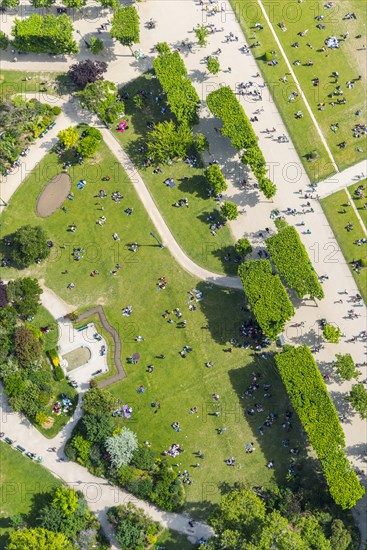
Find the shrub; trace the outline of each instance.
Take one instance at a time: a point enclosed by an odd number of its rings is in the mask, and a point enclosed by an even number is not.
[[[330,324],[326,324],[324,327],[323,331],[323,335],[326,340],[331,343],[339,343],[340,335],[341,337],[341,329]]]
[[[63,369],[58,365],[54,367],[54,369],[55,377],[57,381],[62,381],[65,377]]]
[[[53,106],[52,109],[52,114],[56,116],[60,114],[61,114],[62,110],[59,106]]]

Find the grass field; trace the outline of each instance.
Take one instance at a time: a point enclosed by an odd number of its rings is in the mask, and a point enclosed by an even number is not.
[[[237,273],[237,264],[233,262],[225,262],[224,258],[228,252],[232,252],[231,257],[235,256],[233,248],[234,241],[229,226],[222,227],[217,233],[216,237],[212,237],[207,219],[210,214],[219,219],[220,213],[214,199],[208,198],[208,185],[204,177],[204,170],[203,166],[191,167],[182,161],[176,162],[170,166],[161,164],[164,174],[153,174],[154,166],[144,169],[142,165],[147,155],[146,152],[142,154],[137,151],[138,147],[146,142],[147,128],[147,123],[151,121],[158,122],[168,119],[167,113],[163,116],[161,112],[164,101],[159,102],[155,101],[155,97],[162,93],[158,80],[152,78],[149,72],[130,83],[123,89],[129,93],[129,98],[125,103],[125,111],[129,129],[123,133],[114,131],[114,134],[127,151],[135,165],[139,170],[153,197],[177,241],[192,260],[213,272],[233,274]],[[141,90],[145,90],[148,94],[144,109],[138,111],[132,98]],[[189,207],[178,208],[173,206],[179,199],[187,197],[189,201]],[[169,188],[162,182],[169,177],[174,178],[175,187]],[[182,181],[183,177],[188,177],[188,181]]]
[[[329,156],[323,144],[300,94],[294,103],[288,103],[289,94],[298,89],[290,75],[287,76],[288,82],[283,84],[280,80],[288,72],[288,68],[270,31],[267,23],[256,1],[250,3],[246,0],[231,0],[231,5],[237,16],[247,40],[248,46],[260,40],[260,45],[251,50],[266,81],[269,92],[274,99],[292,140],[303,164],[303,166],[311,181],[320,181],[335,172]],[[274,66],[268,65],[264,58],[265,52],[277,51],[275,58],[278,64]],[[319,159],[310,163],[305,156],[316,149]],[[300,109],[305,116],[301,119],[295,120],[294,113]],[[254,33],[255,23],[260,23],[264,29],[258,33]]]
[[[305,95],[340,170],[366,158],[367,144],[367,134],[362,138],[353,138],[352,128],[358,123],[366,124],[367,108],[365,96],[367,60],[366,39],[367,21],[366,23],[365,3],[358,0],[343,0],[343,2],[332,2],[333,8],[325,9],[326,2],[305,0],[300,4],[295,0],[282,0],[278,2],[264,2],[265,9],[289,60]],[[325,39],[331,36],[341,37],[345,33],[350,33],[345,40],[341,40],[339,49],[322,51]],[[340,84],[347,102],[345,105],[329,105],[333,100],[336,104],[337,97],[332,98],[328,97]],[[355,79],[360,75],[364,75],[362,81],[355,83],[354,88],[347,88],[346,83]],[[357,19],[342,20],[347,13],[355,13]],[[335,134],[330,128],[331,124],[339,122],[339,129]],[[299,109],[305,112],[300,105],[295,103],[290,105],[294,112]],[[348,142],[346,149],[341,149],[336,145],[344,141]],[[331,74],[334,70],[340,73],[338,83]],[[319,78],[319,85],[314,87],[312,80],[315,76]],[[318,109],[318,103],[326,103],[324,112]],[[284,23],[287,30],[283,32],[277,23]],[[263,40],[266,32],[262,30],[257,39]],[[325,24],[325,30],[317,29],[316,24]],[[308,30],[306,36],[300,37],[297,33]],[[301,65],[295,66],[293,62],[300,59]],[[291,46],[296,42],[300,43],[298,49]],[[314,19],[320,15],[325,18],[321,21]],[[313,60],[313,66],[307,65],[309,59]],[[356,151],[355,147],[362,148],[363,153]],[[362,111],[360,117],[355,114],[358,110]],[[298,120],[292,124],[297,128]]]
[[[48,218],[37,218],[34,208],[38,196],[46,181],[60,169],[56,155],[50,153],[17,191],[1,219],[4,236],[23,223],[41,224],[55,244],[52,257],[45,263],[30,268],[25,272],[45,279],[45,284],[82,312],[99,303],[103,305],[109,322],[119,331],[123,346],[123,357],[128,379],[110,387],[112,394],[134,408],[131,420],[124,423],[136,431],[141,441],[151,440],[153,450],[159,454],[173,443],[180,443],[186,451],[171,462],[189,470],[194,484],[185,487],[187,492],[187,510],[198,516],[207,515],[211,503],[218,502],[222,488],[239,480],[254,485],[285,481],[290,458],[289,451],[280,444],[283,438],[290,438],[290,445],[301,448],[301,483],[308,484],[317,467],[312,459],[305,461],[305,448],[298,419],[292,419],[293,429],[287,436],[281,426],[288,403],[286,392],[274,367],[272,358],[262,359],[251,349],[233,348],[232,353],[224,353],[232,337],[238,339],[240,326],[247,317],[240,307],[245,303],[243,293],[217,288],[196,280],[178,267],[166,249],[161,250],[148,235],[152,227],[144,209],[122,171],[111,171],[112,157],[103,143],[94,159],[71,171],[75,200],[66,202],[67,214],[60,210]],[[95,197],[102,185],[101,178],[106,172],[111,174],[108,191],[119,190],[125,197],[119,205],[109,198],[103,199],[106,226],[99,226],[95,221],[102,213]],[[258,397],[241,398],[250,383],[253,371],[260,374],[260,385],[271,383],[271,399],[264,399],[260,388]],[[163,312],[179,307],[187,324],[186,328],[178,328],[175,315],[170,315],[172,324],[162,317]],[[194,288],[202,291],[204,299],[196,304],[195,312],[188,309],[188,291]],[[271,412],[278,414],[279,420],[261,436],[257,430]],[[85,248],[84,258],[79,262],[72,260],[71,253],[74,246]],[[248,417],[246,408],[261,402],[264,411]],[[126,358],[137,352],[142,355],[138,365],[126,365]],[[245,453],[244,444],[254,440],[256,452],[250,455]],[[128,252],[128,244],[135,241],[142,244],[136,254]],[[123,317],[120,310],[128,305],[133,307],[132,317]],[[165,290],[158,290],[158,278],[164,275],[168,282]],[[81,192],[75,186],[84,173],[87,183]],[[178,353],[187,344],[193,350],[183,359]],[[224,461],[231,456],[236,457],[236,468],[228,467]],[[182,431],[177,433],[170,426],[175,420],[181,423]],[[272,471],[265,466],[271,458],[277,466]],[[114,276],[110,271],[117,262],[122,266]],[[71,223],[78,225],[75,234],[66,230]],[[126,216],[124,209],[128,206],[134,209],[132,216]],[[156,367],[151,375],[145,371],[150,363]],[[151,402],[160,402],[158,414],[151,406]],[[99,269],[100,276],[90,278],[90,271]],[[224,434],[218,436],[215,428],[228,428]],[[195,454],[199,449],[206,455],[202,461]],[[76,285],[72,292],[66,288],[71,280]],[[134,341],[137,334],[146,338],[142,343]],[[137,389],[142,383],[147,390],[139,395]],[[116,230],[122,241],[114,241],[112,235]],[[220,393],[219,403],[214,403],[213,393]],[[189,414],[190,407],[199,407],[197,414]],[[206,361],[214,361],[214,368],[204,367]],[[5,276],[16,276],[16,272],[10,268]],[[62,274],[66,267],[70,273],[66,276]],[[156,359],[162,352],[166,359]],[[200,468],[193,467],[198,461],[202,464]],[[220,417],[213,415],[218,409]]]
[[[33,462],[27,457],[21,455],[20,452],[9,447],[6,443],[0,442],[0,493],[1,497],[0,504],[0,547],[4,548],[6,538],[6,534],[12,531],[9,521],[12,516],[22,514],[31,525],[37,517],[39,510],[45,501],[45,494],[62,484],[54,477],[42,466]],[[28,448],[33,452],[37,450]]]
[[[364,237],[364,232],[360,223],[352,207],[345,207],[349,200],[346,191],[342,190],[321,200],[321,203],[329,223],[339,244],[341,250],[349,266],[354,261],[367,257],[366,248],[366,244],[359,247],[353,243],[355,240]],[[367,268],[362,269],[358,275],[350,266],[351,271],[354,278],[365,303],[367,300]],[[345,228],[348,222],[352,223],[354,227],[349,233]],[[348,213],[344,214],[343,211],[346,208]]]
[[[367,194],[366,190],[367,184],[367,178],[361,181],[348,187],[348,190],[361,217],[363,223],[367,228],[367,210],[362,207],[367,203]],[[362,192],[363,195],[361,199],[355,194],[355,190],[357,190],[362,184],[364,187],[364,189]]]
[[[160,536],[157,541],[160,545],[164,546],[165,550],[194,550],[197,546],[190,543],[185,536],[179,534],[179,533],[165,529]]]
[[[30,93],[42,91],[45,95],[44,102],[47,102],[47,93],[54,95],[61,91],[65,91],[70,84],[68,83],[66,75],[62,73],[36,72],[5,70],[0,70],[0,100],[3,101],[15,94],[20,93]]]

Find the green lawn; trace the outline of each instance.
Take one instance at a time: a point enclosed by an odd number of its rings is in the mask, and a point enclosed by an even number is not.
[[[346,207],[346,204],[350,201],[346,191],[342,190],[321,200],[321,203],[329,223],[339,244],[341,250],[348,264],[359,259],[367,257],[366,250],[366,244],[359,247],[353,241],[364,237],[364,232],[360,223],[352,207]],[[358,275],[351,267],[351,271],[365,303],[367,300],[367,270],[365,267]],[[345,228],[348,222],[350,222],[355,226],[349,233]],[[345,215],[342,211],[346,208],[347,212]]]
[[[49,333],[44,333],[42,337],[43,347],[44,351],[48,351],[52,349],[56,348],[58,342],[59,332],[58,326],[53,317],[48,310],[41,305],[38,310],[31,324],[31,325],[40,329],[49,325],[50,329]]]
[[[182,161],[169,165],[160,165],[165,174],[153,174],[154,166],[143,168],[142,164],[146,158],[146,152],[142,154],[137,151],[138,147],[146,143],[147,123],[151,121],[158,122],[169,119],[168,110],[166,114],[162,115],[161,108],[166,105],[164,101],[159,102],[155,101],[155,97],[162,93],[158,80],[151,78],[151,74],[147,73],[128,84],[123,89],[129,93],[129,98],[125,103],[125,112],[129,128],[125,133],[113,132],[124,147],[139,170],[153,197],[177,241],[193,261],[214,272],[233,274],[237,273],[237,264],[233,262],[225,262],[224,258],[228,252],[232,252],[232,259],[234,255],[233,245],[234,240],[229,227],[222,227],[217,233],[216,237],[212,237],[207,219],[211,213],[219,220],[220,214],[214,199],[208,198],[208,185],[204,177],[204,170],[203,166],[191,167]],[[144,109],[138,111],[132,98],[141,90],[145,90],[148,94]],[[180,198],[189,198],[189,207],[178,208],[173,206]],[[169,188],[162,182],[168,177],[173,177],[175,181],[175,187]],[[186,176],[188,181],[182,181]]]
[[[0,70],[0,100],[3,101],[15,94],[20,93],[31,93],[40,91],[54,95],[64,90],[65,91],[69,85],[66,75],[62,73],[46,72],[36,72],[5,70]],[[48,101],[47,95],[45,95],[44,102]]]
[[[367,210],[362,207],[367,203],[367,195],[366,191],[367,183],[367,179],[361,181],[348,187],[348,190],[361,217],[363,223],[367,228]],[[364,190],[362,190],[362,198],[359,198],[354,192],[362,185],[364,186]]]
[[[188,541],[186,537],[176,532],[165,529],[157,540],[157,544],[161,544],[167,550],[194,550],[198,546],[192,544]]]
[[[264,6],[315,116],[319,124],[340,170],[366,158],[367,144],[367,135],[358,139],[353,138],[352,128],[358,123],[366,124],[367,107],[365,99],[367,56],[364,46],[367,27],[365,3],[358,0],[343,0],[343,2],[334,2],[334,8],[324,9],[325,1],[304,0],[300,5],[296,0],[284,1],[278,2],[264,2]],[[331,36],[341,37],[346,32],[350,33],[346,40],[340,42],[340,47],[335,50],[327,49],[323,53],[324,40]],[[332,99],[327,96],[335,90],[337,85],[341,85],[347,104],[331,106],[329,102],[336,101],[338,97]],[[356,78],[363,74],[364,80],[355,83],[354,89],[347,89],[346,82]],[[344,15],[352,12],[356,14],[357,20],[342,20]],[[267,31],[260,31],[258,38],[265,46]],[[291,111],[304,110],[298,102],[290,105]],[[330,129],[330,125],[339,122],[339,130],[335,133]],[[339,72],[339,80],[337,84],[331,74],[334,70]],[[315,87],[311,81],[316,77],[320,78],[319,86]],[[326,109],[322,111],[318,110],[318,103],[326,103]],[[347,141],[347,147],[342,150],[336,144]],[[278,25],[282,21],[288,30],[283,32]],[[326,30],[320,30],[315,26],[320,23],[326,26]],[[298,36],[299,32],[308,29],[307,35],[303,37]],[[322,22],[314,19],[321,14],[325,17]],[[365,153],[356,152],[355,147],[361,148]],[[291,47],[295,42],[299,42],[299,48]],[[301,65],[292,65],[297,60],[301,60]],[[309,59],[313,60],[313,66],[307,65]],[[361,110],[361,116],[356,116],[356,110]],[[298,121],[294,121],[294,127],[298,127]],[[312,48],[308,47],[307,43],[311,44]],[[362,34],[361,38],[355,37]]]
[[[0,442],[0,492],[1,496],[0,511],[1,515],[0,520],[0,547],[3,548],[6,540],[6,535],[12,531],[8,520],[14,515],[21,514],[26,518],[31,526],[37,517],[38,512],[44,503],[46,496],[52,489],[61,485],[61,482],[54,477],[41,465],[34,462],[27,457],[21,455],[19,451],[9,447],[6,443]],[[26,449],[32,452],[37,451],[31,445]]]
[[[267,83],[268,92],[272,95],[303,164],[303,166],[311,181],[320,181],[335,172],[328,154],[323,144],[312,120],[306,109],[303,99],[299,96],[294,102],[288,104],[288,96],[297,89],[291,76],[287,75],[288,83],[279,82],[281,78],[288,73],[288,68],[270,31],[260,9],[257,5],[257,0],[252,4],[245,0],[231,0],[232,7],[238,18],[249,45],[260,40],[260,45],[251,50]],[[274,66],[268,65],[264,58],[264,54],[271,51],[277,52],[275,58],[278,64]],[[310,163],[305,156],[316,149],[319,159]],[[264,30],[254,34],[255,23],[263,24]],[[294,116],[299,109],[303,112],[304,118],[295,120]],[[263,94],[265,100],[267,95]]]
[[[313,459],[304,461],[305,449],[298,420],[293,418],[293,431],[286,435],[281,426],[288,403],[287,395],[271,359],[262,360],[250,349],[234,348],[232,353],[224,353],[231,338],[239,338],[239,328],[247,316],[239,307],[245,303],[243,293],[210,286],[193,278],[176,264],[167,249],[160,249],[149,235],[152,225],[132,186],[105,146],[101,144],[95,158],[69,171],[73,181],[74,201],[66,201],[67,212],[58,211],[48,218],[37,218],[34,207],[38,196],[48,179],[60,171],[56,154],[49,154],[16,192],[1,219],[4,237],[22,223],[41,224],[55,244],[51,258],[39,266],[35,265],[24,272],[45,279],[45,284],[81,312],[102,303],[108,320],[119,332],[123,345],[122,360],[136,352],[142,354],[138,365],[126,365],[127,379],[109,388],[115,396],[133,407],[132,419],[124,422],[136,431],[141,441],[149,440],[157,455],[174,443],[180,443],[186,451],[177,458],[169,460],[181,470],[188,468],[193,479],[192,486],[185,485],[187,496],[187,510],[197,516],[206,516],[210,510],[210,503],[218,502],[221,490],[239,480],[254,485],[284,482],[290,458],[289,451],[280,445],[283,438],[289,438],[292,446],[300,447],[301,483],[307,485],[317,476]],[[252,372],[260,373],[260,389],[256,398],[241,398],[251,380]],[[165,310],[182,309],[182,319],[187,319],[187,328],[177,328],[175,315],[171,314],[173,325],[162,317]],[[102,187],[109,192],[118,190],[125,196],[120,205],[110,199],[100,199],[95,196]],[[196,304],[195,312],[188,309],[188,291],[195,288],[203,292],[204,299]],[[272,428],[266,428],[263,438],[257,430],[271,411],[277,413],[279,418]],[[245,415],[245,409],[257,402],[262,403],[264,411],[253,416]],[[85,248],[84,258],[76,263],[71,256],[73,246]],[[244,454],[244,444],[253,440],[257,449],[253,455]],[[220,394],[220,417],[213,416],[216,409],[212,393]],[[271,384],[271,399],[263,399],[263,383]],[[123,317],[120,309],[130,305],[134,308],[131,317]],[[183,359],[178,353],[186,344],[194,350]],[[165,290],[158,290],[158,278],[166,276],[168,283]],[[137,253],[128,252],[128,244],[135,241],[141,245]],[[228,467],[223,461],[233,455],[236,459],[236,468]],[[82,191],[75,185],[83,175],[88,182]],[[181,423],[182,431],[178,434],[170,426],[175,420]],[[106,218],[106,226],[99,226],[95,221],[103,214]],[[215,430],[220,427],[228,427],[227,433],[218,436]],[[272,458],[276,463],[274,470],[267,469],[266,464]],[[117,262],[123,267],[114,275],[110,272]],[[20,274],[9,268],[5,273],[6,278]],[[75,234],[66,230],[73,222],[78,226]],[[138,394],[136,390],[142,383],[147,388],[144,394]],[[148,375],[146,368],[150,363],[155,365],[154,373]],[[156,415],[151,402],[159,402],[161,407]],[[111,181],[101,183],[101,177],[111,173]],[[207,456],[201,461],[195,454],[199,449]],[[130,217],[123,212],[128,206],[134,209]],[[215,362],[213,369],[204,367],[206,361]],[[89,275],[96,268],[101,274],[93,278]],[[198,414],[189,414],[189,409],[198,406]],[[111,235],[118,232],[121,241],[114,241]],[[136,335],[142,335],[146,341],[135,342]],[[71,291],[66,286],[73,281],[76,287]],[[162,353],[167,357],[162,360],[155,357]],[[198,462],[203,463],[199,469],[192,466]]]

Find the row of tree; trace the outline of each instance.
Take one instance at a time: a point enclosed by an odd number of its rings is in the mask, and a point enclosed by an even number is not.
[[[301,346],[297,348],[290,346],[285,346],[283,352],[275,356],[276,363],[292,404],[300,419],[311,443],[321,462],[331,495],[335,502],[344,509],[352,508],[363,495],[365,491],[361,485],[345,454],[345,439],[335,407],[328,393],[322,377],[310,350],[307,346]]]
[[[260,327],[265,335],[269,338],[274,340],[283,330],[286,323],[294,315],[294,308],[278,275],[273,274],[270,262],[267,260],[254,260],[250,259],[241,264],[238,269],[238,274],[241,279],[244,289],[254,315]]]
[[[293,226],[288,226],[273,236],[266,240],[267,247],[273,262],[279,274],[284,278],[285,282],[289,287],[294,289],[298,298],[302,298],[307,295],[317,298],[320,300],[324,297],[324,292],[309,258],[306,249],[301,240],[296,230]]]
[[[276,186],[270,179],[265,177],[266,171],[266,163],[258,143],[257,137],[245,112],[235,95],[229,86],[224,86],[208,94],[206,100],[208,107],[213,115],[223,120],[223,127],[220,133],[230,139],[233,147],[242,153],[241,161],[251,168],[258,181],[260,189],[268,199],[272,198],[276,192]]]
[[[172,53],[170,49],[166,43],[161,43],[156,46],[159,53],[158,57],[153,62],[153,66],[158,79],[167,97],[167,101],[173,114],[179,123],[187,125],[191,127],[198,122],[198,111],[200,104],[200,99],[188,75],[185,65],[178,52]]]
[[[117,484],[125,488],[139,498],[152,501],[164,510],[176,510],[182,506],[184,499],[184,495],[181,483],[177,473],[164,461],[158,460],[147,445],[140,445],[135,433],[126,428],[117,429],[111,414],[116,407],[116,400],[108,391],[93,387],[85,395],[83,399],[83,416],[75,428],[72,438],[68,441],[65,452],[70,460],[75,460],[86,467],[95,475],[107,477]]]

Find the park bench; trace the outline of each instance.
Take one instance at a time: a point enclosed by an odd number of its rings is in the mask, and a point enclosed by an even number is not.
[[[13,440],[8,437],[5,437],[4,440],[7,444],[11,445],[13,444]]]
[[[19,452],[24,453],[26,449],[21,446],[22,445],[17,445],[16,448]]]

